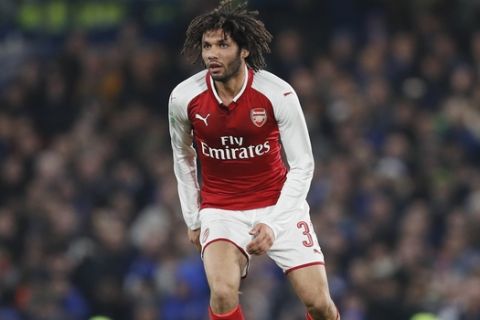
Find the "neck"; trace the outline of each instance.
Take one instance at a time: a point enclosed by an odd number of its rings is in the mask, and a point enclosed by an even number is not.
[[[214,81],[217,92],[223,101],[232,101],[235,96],[239,93],[244,84],[246,76],[246,71],[245,64],[242,64],[239,69],[239,72],[226,81]]]

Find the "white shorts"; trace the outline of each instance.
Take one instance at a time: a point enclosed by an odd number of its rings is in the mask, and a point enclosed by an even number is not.
[[[321,250],[310,218],[308,205],[305,203],[301,212],[292,212],[290,221],[284,225],[284,229],[279,233],[267,255],[286,273],[299,268],[317,264],[324,265],[324,256]],[[202,246],[202,257],[205,249],[208,245],[216,241],[227,241],[233,244],[247,257],[247,261],[250,262],[250,256],[246,250],[248,243],[253,239],[249,232],[260,219],[271,212],[274,206],[257,209],[240,211],[218,209],[214,208],[205,208],[200,211],[201,230],[200,237],[200,242]],[[242,273],[242,277],[246,276],[248,269],[248,262],[245,269]]]

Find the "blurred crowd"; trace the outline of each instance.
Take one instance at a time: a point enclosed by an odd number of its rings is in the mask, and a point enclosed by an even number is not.
[[[480,34],[467,18],[477,11],[460,10],[464,24],[451,25],[448,5],[437,10],[420,4],[437,2],[407,1],[411,7],[355,8],[354,1],[342,0],[330,5],[304,1],[251,1],[275,37],[267,68],[291,83],[299,95],[305,113],[316,161],[316,170],[308,198],[315,229],[325,255],[331,293],[345,320],[421,319],[459,320],[480,320]],[[205,320],[209,293],[199,255],[188,241],[180,210],[172,164],[167,117],[168,95],[175,85],[203,67],[188,64],[179,53],[187,24],[193,16],[215,5],[215,1],[205,1],[205,7],[192,5],[170,29],[168,37],[149,38],[141,24],[128,20],[108,40],[93,40],[88,33],[72,30],[46,52],[25,54],[15,71],[0,89],[0,320],[81,320],[101,315],[116,320]],[[241,300],[248,320],[303,320],[305,310],[293,294],[281,271],[266,257],[254,257],[241,289]],[[24,38],[25,48],[42,45],[37,39]],[[390,11],[402,9],[400,16]]]

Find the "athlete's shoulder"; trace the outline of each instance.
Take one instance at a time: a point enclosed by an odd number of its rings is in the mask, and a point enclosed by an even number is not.
[[[170,100],[175,99],[177,103],[181,103],[186,105],[194,98],[200,94],[208,89],[206,82],[206,76],[207,70],[203,70],[195,74],[178,84],[172,91]]]
[[[268,71],[264,70],[260,70],[254,73],[254,78],[252,83],[252,87],[262,93],[270,97],[271,96],[273,97],[287,95],[294,93],[292,86],[287,82],[274,74]]]

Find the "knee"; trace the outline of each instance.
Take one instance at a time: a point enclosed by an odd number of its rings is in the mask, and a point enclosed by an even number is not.
[[[221,281],[214,281],[210,286],[212,306],[219,311],[227,311],[235,307],[238,303],[238,288],[234,285],[227,282]]]
[[[306,302],[306,306],[309,313],[314,319],[323,320],[336,320],[337,315],[337,311],[335,306],[333,302],[329,296],[318,296]]]

